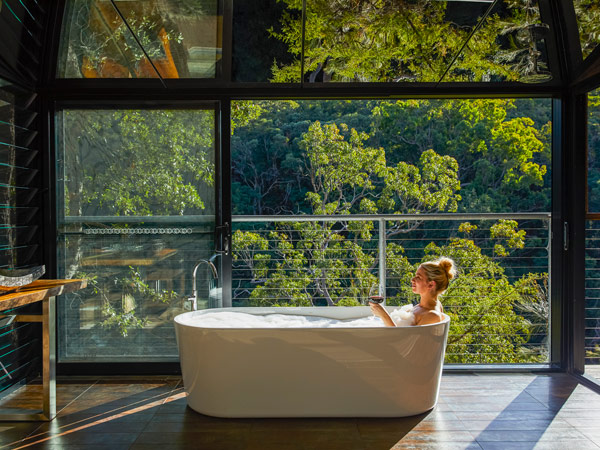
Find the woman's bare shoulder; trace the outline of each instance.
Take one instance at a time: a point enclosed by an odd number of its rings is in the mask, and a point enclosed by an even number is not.
[[[429,310],[423,312],[416,317],[415,325],[422,325],[438,323],[443,320],[443,314],[439,311],[433,310]]]

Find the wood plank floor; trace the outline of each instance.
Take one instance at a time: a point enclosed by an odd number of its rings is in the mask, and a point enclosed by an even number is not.
[[[0,448],[21,449],[161,449],[258,449],[262,450],[311,449],[459,449],[600,449],[600,396],[565,374],[448,374],[443,376],[439,402],[432,411],[418,416],[394,419],[219,419],[201,415],[187,408],[180,377],[115,377],[59,379],[57,391],[59,414],[51,423],[28,423],[0,422]],[[19,402],[26,404],[39,393],[39,386],[29,386],[27,392],[19,392]]]

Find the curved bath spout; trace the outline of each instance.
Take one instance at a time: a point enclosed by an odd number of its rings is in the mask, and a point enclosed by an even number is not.
[[[201,260],[194,266],[192,279],[193,286],[193,290],[192,297],[188,299],[191,303],[191,310],[197,310],[197,300],[198,296],[196,284],[197,282],[197,271],[200,266],[206,263],[210,268],[214,279],[218,281],[218,272],[216,267],[212,261],[213,257],[208,260]]]

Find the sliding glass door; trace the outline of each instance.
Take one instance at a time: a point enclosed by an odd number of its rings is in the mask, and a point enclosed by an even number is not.
[[[588,93],[587,149],[587,183],[588,187],[587,200],[586,240],[585,257],[585,302],[584,325],[584,370],[586,375],[600,384],[600,244],[600,163],[598,159],[600,150],[600,88]]]
[[[173,361],[178,359],[172,317],[186,310],[188,299],[193,292],[192,277],[194,267],[199,264],[196,276],[198,308],[221,307],[219,279],[210,268],[209,261],[220,271],[214,236],[217,198],[216,179],[217,158],[216,107],[213,103],[204,109],[62,109],[57,116],[58,276],[62,278],[87,278],[88,288],[76,294],[61,297],[59,308],[59,362],[98,362]]]

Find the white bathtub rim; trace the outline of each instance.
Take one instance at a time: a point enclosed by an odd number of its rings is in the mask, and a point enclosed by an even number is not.
[[[413,326],[397,327],[388,327],[384,326],[372,327],[230,327],[226,326],[222,327],[205,327],[184,321],[184,317],[195,316],[200,316],[205,314],[223,312],[239,312],[257,315],[267,315],[274,314],[308,316],[329,319],[346,320],[357,319],[371,316],[372,312],[368,306],[352,306],[334,307],[322,306],[320,307],[238,307],[216,308],[185,312],[174,317],[175,324],[179,326],[203,329],[208,330],[275,330],[279,331],[288,330],[301,330],[305,329],[314,330],[374,330],[414,328],[420,329],[439,326],[450,322],[450,318],[447,314],[443,313],[443,320],[436,323]],[[363,313],[359,315],[352,314],[350,317],[334,317],[339,314],[328,315],[306,313],[309,312],[350,312]],[[395,305],[391,306],[384,306],[389,312],[400,307]]]

